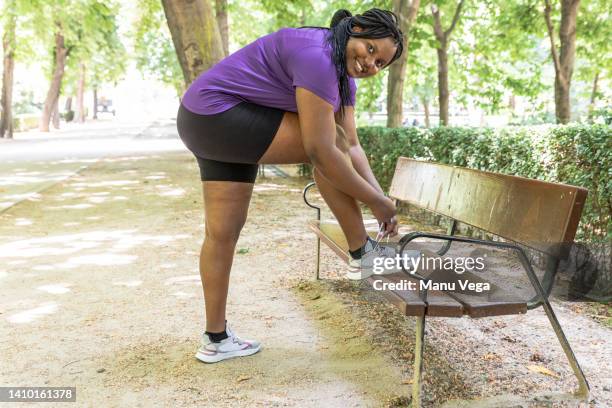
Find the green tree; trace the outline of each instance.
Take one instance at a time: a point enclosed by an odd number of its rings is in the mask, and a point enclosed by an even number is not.
[[[453,57],[453,66],[457,67],[453,72],[459,102],[466,103],[468,97],[480,108],[489,113],[496,113],[506,106],[505,100],[513,100],[515,96],[523,96],[533,100],[547,87],[542,80],[542,67],[546,62],[540,51],[541,36],[533,34],[533,27],[539,22],[540,16],[524,8],[521,4],[511,1],[503,2],[485,1],[478,3],[478,7],[471,7],[465,10],[461,33],[457,33],[462,39],[455,44],[458,51]]]
[[[215,13],[217,24],[219,28],[220,33],[223,47],[224,54],[226,57],[229,53],[229,35],[228,12],[228,4],[227,0],[215,0]]]
[[[66,69],[67,73],[73,73],[71,80],[76,81],[77,111],[77,121],[81,122],[85,121],[84,98],[85,91],[88,87],[95,89],[107,82],[114,82],[125,72],[127,55],[125,48],[117,34],[118,26],[116,19],[119,12],[118,4],[99,0],[86,0],[82,7],[75,11],[81,24],[76,31],[76,39],[72,57],[68,62]]]
[[[137,7],[139,11],[135,24],[131,33],[134,41],[134,55],[137,68],[142,72],[153,77],[174,88],[178,96],[182,95],[185,84],[177,56],[168,27],[162,5],[159,0],[138,0]]]
[[[48,132],[52,114],[56,111],[67,59],[74,48],[76,40],[76,31],[80,23],[75,17],[74,11],[78,5],[72,0],[64,0],[52,1],[44,0],[40,2],[40,7],[34,12],[42,28],[43,41],[53,37],[51,73],[49,88],[47,92],[39,125],[39,130]]]
[[[192,83],[199,74],[207,70],[222,58],[224,54],[221,36],[211,7],[207,0],[195,0],[188,3],[177,0],[162,0],[167,23],[173,40],[174,46],[183,74],[185,87]]]
[[[551,0],[544,0],[544,17],[550,42],[550,46],[555,72],[555,107],[557,123],[569,123],[571,112],[570,101],[570,90],[575,58],[576,42],[576,28],[579,4],[581,0],[560,0],[560,10],[552,5]],[[555,32],[555,17],[560,13],[558,33],[558,41]]]
[[[437,58],[434,48],[423,46],[421,42],[416,40],[411,43],[414,50],[411,53],[407,64],[411,67],[405,91],[405,97],[410,96],[417,99],[423,109],[424,115],[424,124],[427,128],[431,126],[431,119],[430,108],[432,103],[435,99],[437,92],[436,82],[437,72]],[[419,36],[423,38],[423,33]]]
[[[3,34],[2,38],[3,54],[3,64],[2,87],[0,95],[0,138],[6,137],[11,139],[13,135],[12,101],[13,87],[13,82],[15,59],[16,35],[17,14],[16,9],[16,0],[8,0],[2,11],[2,16]]]
[[[452,33],[460,19],[462,9],[464,4],[464,0],[460,0],[458,4],[451,3],[450,5],[443,1],[436,1],[431,5],[432,21],[434,35],[437,42],[436,50],[438,58],[438,97],[440,124],[448,127],[449,121],[448,113],[449,109],[448,50]],[[447,8],[450,12],[448,16],[452,16],[447,24],[443,23],[442,7]],[[447,28],[443,28],[445,24]]]
[[[406,73],[409,44],[409,38],[410,30],[415,20],[420,4],[420,0],[413,0],[410,2],[407,0],[394,0],[393,5],[393,10],[400,20],[400,27],[403,33],[404,45],[404,51],[401,57],[389,67],[389,77],[387,91],[387,127],[400,127],[402,124],[403,102],[403,95]]]
[[[589,84],[588,94],[588,117],[591,118],[597,100],[610,96],[608,88],[600,86],[602,82],[610,81],[612,70],[612,60],[609,56],[612,52],[612,21],[608,14],[609,2],[601,0],[585,0],[581,5],[581,15],[577,22],[577,30],[579,34],[576,40],[576,73],[577,79]]]

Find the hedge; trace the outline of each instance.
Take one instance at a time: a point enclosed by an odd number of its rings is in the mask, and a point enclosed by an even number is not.
[[[22,114],[20,115],[15,115],[13,118],[13,128],[15,132],[20,132],[29,130],[37,128],[40,120],[40,115],[36,114]]]
[[[612,125],[560,125],[556,126],[507,127],[502,129],[455,127],[442,127],[427,129],[413,127],[403,128],[366,127],[358,128],[359,138],[371,164],[372,169],[385,190],[389,187],[398,157],[402,156],[425,159],[459,166],[585,187],[589,192],[576,240],[590,242],[608,243],[612,241]]]

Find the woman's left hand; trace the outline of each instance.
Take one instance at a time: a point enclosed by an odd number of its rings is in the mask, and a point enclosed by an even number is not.
[[[382,237],[390,236],[388,237],[393,237],[397,235],[398,233],[399,226],[397,220],[395,216],[390,219],[390,221],[386,222],[383,224],[384,228],[384,236]]]

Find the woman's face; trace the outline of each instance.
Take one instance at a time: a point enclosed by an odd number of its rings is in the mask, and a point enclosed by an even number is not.
[[[387,66],[395,54],[396,47],[391,37],[377,39],[373,39],[350,37],[346,47],[346,64],[348,76],[356,78],[364,78],[373,76],[383,68]],[[352,31],[358,32],[362,31],[361,27],[355,26]]]

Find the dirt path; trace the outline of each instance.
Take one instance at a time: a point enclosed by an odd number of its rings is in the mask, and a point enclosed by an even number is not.
[[[411,374],[413,322],[357,284],[341,279],[312,283],[315,242],[305,223],[314,215],[301,201],[302,180],[270,178],[256,185],[248,221],[238,246],[230,289],[228,320],[239,334],[260,339],[265,348],[255,356],[214,365],[203,365],[193,357],[203,325],[203,303],[197,265],[202,229],[200,188],[194,163],[188,154],[112,158],[99,162],[82,173],[0,215],[0,351],[4,359],[0,371],[3,385],[77,386],[78,406],[130,407],[143,406],[296,406],[303,407],[392,406],[406,404]],[[527,397],[548,389],[570,391],[575,385],[553,334],[539,310],[526,315],[486,319],[432,319],[428,322],[425,373],[425,402],[431,407],[456,398],[475,398],[503,393]],[[612,407],[612,376],[604,361],[612,361],[611,331],[574,312],[566,303],[554,302],[561,321],[592,386],[593,406]],[[344,267],[324,248],[322,262],[323,278],[340,278]],[[529,403],[509,405],[498,406],[576,406],[571,404]],[[530,371],[530,364],[548,368],[553,376]]]
[[[203,303],[197,265],[202,229],[200,188],[194,163],[188,154],[104,160],[59,185],[1,215],[0,243],[0,282],[2,286],[0,346],[3,359],[1,373],[3,385],[76,386],[79,406],[239,406],[374,406],[405,391],[400,374],[364,341],[356,337],[342,353],[329,345],[325,329],[308,317],[295,295],[280,282],[280,277],[294,273],[295,246],[287,239],[294,234],[309,239],[303,216],[292,218],[292,210],[281,201],[290,194],[271,184],[258,184],[252,206],[252,216],[241,240],[232,276],[228,318],[237,332],[263,341],[264,349],[256,356],[208,366],[193,358],[203,326]],[[270,199],[275,199],[275,211],[269,211]]]

